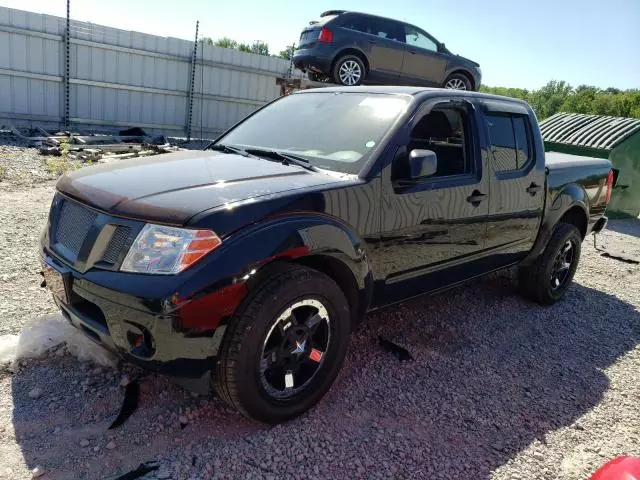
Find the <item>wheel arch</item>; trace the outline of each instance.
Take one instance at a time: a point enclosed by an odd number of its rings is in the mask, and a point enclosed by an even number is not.
[[[331,63],[330,71],[330,75],[332,74],[336,64],[339,59],[346,55],[354,55],[358,57],[362,60],[365,67],[365,78],[369,74],[370,70],[370,65],[369,60],[366,54],[362,50],[352,47],[346,47],[339,51],[334,57]]]
[[[447,80],[450,76],[451,76],[455,74],[460,74],[466,77],[469,81],[473,90],[475,91],[477,87],[477,85],[475,85],[475,81],[473,76],[470,72],[463,68],[455,68],[455,69],[449,72],[445,78],[445,85]]]

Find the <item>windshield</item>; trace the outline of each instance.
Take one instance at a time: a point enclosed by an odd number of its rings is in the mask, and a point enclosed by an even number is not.
[[[244,148],[261,148],[294,154],[307,160],[316,167],[348,173],[357,174],[373,150],[398,117],[404,112],[409,102],[409,98],[395,95],[365,93],[329,92],[314,92],[286,96],[253,115],[215,143]]]

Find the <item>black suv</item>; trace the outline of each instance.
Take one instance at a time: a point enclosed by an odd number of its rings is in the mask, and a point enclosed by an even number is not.
[[[337,10],[330,10],[322,14],[319,21],[310,22],[310,26],[302,32],[293,60],[296,67],[307,72],[310,79],[316,81],[328,80],[343,85],[352,86],[364,83],[425,86],[469,90],[477,90],[481,82],[481,72],[478,64],[466,58],[453,54],[441,43],[422,29],[399,21],[367,14]]]

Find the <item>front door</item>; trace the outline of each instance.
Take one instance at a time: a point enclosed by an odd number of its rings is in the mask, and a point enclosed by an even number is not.
[[[450,102],[425,106],[422,112],[416,116],[407,131],[406,140],[398,149],[391,165],[382,171],[382,206],[381,243],[372,256],[377,289],[374,295],[374,305],[380,306],[411,296],[438,289],[476,275],[476,268],[483,268],[474,262],[482,256],[485,245],[486,220],[489,212],[489,181],[480,151],[479,139],[474,136],[478,123],[477,112],[468,102],[461,101],[454,106]],[[427,178],[408,179],[408,153],[414,149],[433,150],[439,159],[436,174]]]
[[[438,87],[442,86],[448,61],[446,54],[439,53],[437,42],[422,31],[410,25],[404,25],[406,43],[403,63],[402,78],[408,83],[419,85],[434,86]]]

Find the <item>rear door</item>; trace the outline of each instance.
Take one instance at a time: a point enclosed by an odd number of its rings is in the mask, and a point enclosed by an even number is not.
[[[496,266],[511,264],[524,258],[532,247],[537,236],[543,214],[546,176],[544,162],[536,161],[544,152],[536,152],[533,134],[534,121],[531,114],[524,106],[510,102],[488,101],[484,102],[483,115],[490,145],[491,196],[489,206],[489,221],[487,227],[487,248],[493,251],[493,255]]]
[[[425,32],[411,25],[403,24],[404,38],[406,43],[402,74],[402,81],[411,84],[440,87],[443,83],[446,69],[448,62],[448,54],[438,53],[438,44],[436,40]]]
[[[354,14],[346,14],[342,27],[362,33],[356,41],[357,46],[366,53],[369,61],[369,71],[368,80],[380,83],[396,83],[401,74],[404,53],[403,32],[402,26],[399,22],[371,16]]]

